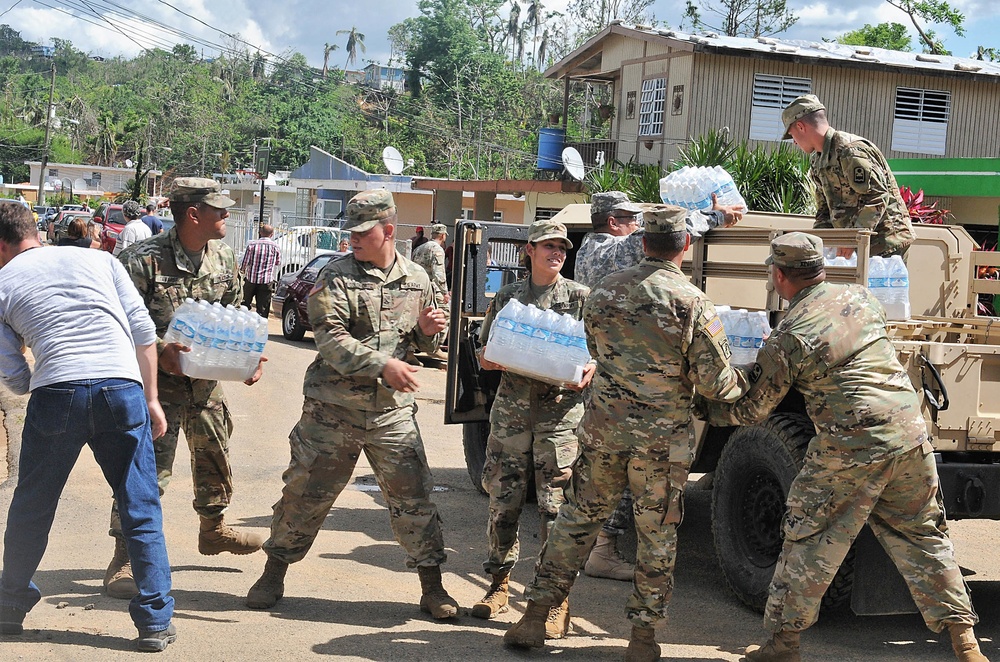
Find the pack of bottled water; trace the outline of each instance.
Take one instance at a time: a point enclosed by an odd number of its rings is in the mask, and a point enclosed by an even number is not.
[[[757,355],[771,331],[766,312],[762,311],[756,311],[750,312],[745,309],[734,310],[727,306],[717,306],[716,310],[720,317],[729,343],[732,354],[729,362],[740,365],[752,364],[756,361]]]
[[[268,338],[267,320],[243,307],[223,306],[217,302],[210,304],[202,300],[196,301],[188,297],[175,311],[164,337],[164,341],[180,343],[192,351],[180,353],[179,358],[183,373],[189,377],[202,379],[243,381],[252,377],[256,369]]]
[[[895,320],[904,321],[909,319],[911,313],[909,295],[909,280],[907,266],[899,255],[894,255],[888,258],[874,256],[870,258],[869,263],[868,288],[876,298],[881,302],[889,320]]]
[[[485,359],[504,366],[511,371],[552,384],[579,383],[583,375],[583,369],[590,360],[585,335],[583,321],[566,314],[560,314],[550,310],[541,310],[532,304],[525,305],[513,298],[497,314],[490,332],[484,355]]]
[[[824,248],[824,266],[832,266],[857,267],[857,251],[852,251],[851,256],[847,258],[838,255],[838,250],[835,248]]]
[[[685,166],[671,173],[660,180],[660,195],[663,203],[678,206],[692,210],[709,211],[712,207],[711,194],[716,194],[718,203],[725,206],[737,206],[746,209],[746,202],[739,192],[731,175],[720,166],[708,167],[701,166],[695,167]]]

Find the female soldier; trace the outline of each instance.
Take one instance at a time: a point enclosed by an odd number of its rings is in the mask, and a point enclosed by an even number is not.
[[[563,489],[569,483],[571,468],[578,451],[576,428],[583,414],[582,390],[592,378],[594,367],[592,363],[586,369],[580,385],[557,386],[510,372],[504,372],[490,415],[491,432],[487,444],[483,484],[490,497],[490,515],[488,524],[489,556],[483,567],[492,577],[492,583],[484,598],[472,607],[472,616],[488,619],[506,611],[508,603],[508,577],[519,555],[518,523],[533,473],[540,518],[540,536],[543,545],[549,528],[564,500]],[[501,287],[487,310],[481,333],[484,350],[496,314],[512,299],[580,319],[589,288],[559,275],[571,245],[564,224],[545,220],[532,223],[525,249],[529,278]],[[550,610],[546,628],[547,638],[562,638],[568,630],[569,620],[568,602]],[[479,359],[484,370],[504,370],[502,366],[485,359],[481,350]]]

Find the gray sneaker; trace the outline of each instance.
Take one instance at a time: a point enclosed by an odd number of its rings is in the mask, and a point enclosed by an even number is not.
[[[168,645],[176,640],[176,627],[171,623],[166,629],[152,632],[144,632],[140,631],[136,647],[138,651],[145,652],[160,652],[166,649]]]

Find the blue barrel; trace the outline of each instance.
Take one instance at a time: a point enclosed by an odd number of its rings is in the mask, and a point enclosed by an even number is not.
[[[559,171],[563,169],[562,158],[562,151],[565,145],[565,131],[561,128],[550,128],[544,127],[539,129],[539,136],[537,166],[536,167],[541,170]]]

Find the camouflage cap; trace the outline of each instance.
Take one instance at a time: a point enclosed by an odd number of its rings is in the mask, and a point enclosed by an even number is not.
[[[122,206],[122,213],[126,219],[131,220],[139,219],[142,215],[143,209],[136,200],[127,200]]]
[[[792,232],[776,237],[771,243],[771,255],[765,259],[765,264],[789,268],[806,268],[824,265],[823,242],[819,237],[801,232]]]
[[[569,240],[566,226],[561,223],[553,221],[549,219],[535,221],[529,228],[528,243],[534,243],[539,242],[544,240],[556,238],[564,240],[570,250],[573,248],[573,243]]]
[[[430,226],[430,232],[431,236],[448,235],[448,229],[446,225],[440,223],[436,223]]]
[[[814,95],[810,94],[797,97],[782,111],[781,120],[785,130],[782,140],[787,140],[791,138],[788,130],[792,124],[803,117],[819,110],[826,110],[825,105]]]
[[[662,234],[679,232],[687,230],[686,217],[688,212],[683,208],[677,206],[660,204],[649,207],[644,211],[645,232],[652,234]]]
[[[391,217],[396,211],[393,197],[390,191],[382,189],[374,189],[360,192],[349,201],[345,213],[346,219],[342,229],[354,232],[364,232],[374,227],[380,220]]]
[[[237,203],[222,192],[221,185],[214,179],[194,177],[182,177],[174,180],[169,198],[171,202],[203,203],[213,207],[225,209]]]
[[[605,216],[609,215],[612,211],[624,211],[632,213],[640,213],[643,208],[634,203],[630,202],[626,194],[620,191],[608,191],[594,194],[591,199],[591,216],[599,214]]]

